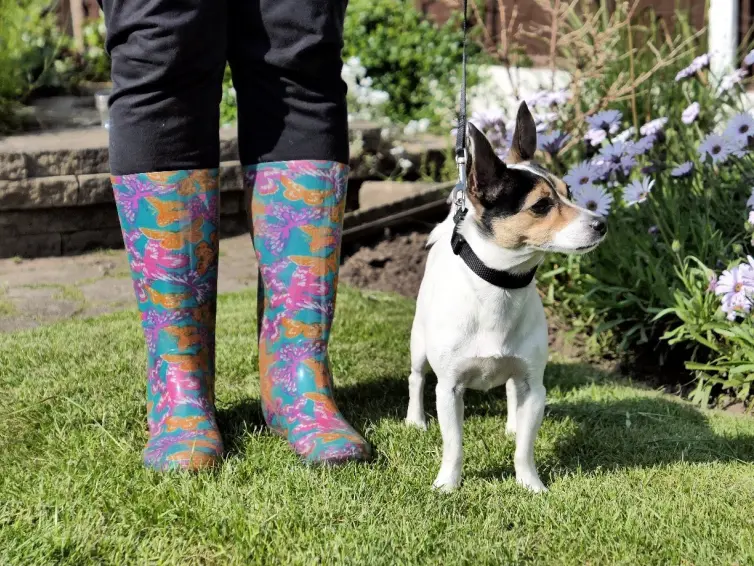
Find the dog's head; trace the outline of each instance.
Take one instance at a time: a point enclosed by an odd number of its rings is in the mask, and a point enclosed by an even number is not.
[[[518,111],[512,145],[507,164],[498,158],[485,135],[472,124],[468,125],[470,160],[468,171],[468,195],[476,214],[476,219],[483,233],[502,248],[519,250],[526,249],[570,253],[585,253],[595,248],[604,238],[607,232],[606,219],[570,202],[570,193],[565,183],[532,161],[537,145],[535,122],[526,104],[522,103]]]

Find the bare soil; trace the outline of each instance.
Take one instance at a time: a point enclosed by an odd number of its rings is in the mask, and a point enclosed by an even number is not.
[[[411,232],[407,234],[388,235],[388,239],[383,240],[375,245],[361,248],[345,259],[341,271],[340,280],[354,287],[385,292],[394,292],[414,299],[417,295],[424,272],[427,255],[426,241],[428,233]]]

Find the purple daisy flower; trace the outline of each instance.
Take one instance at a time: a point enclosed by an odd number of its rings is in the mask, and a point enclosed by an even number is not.
[[[614,168],[613,164],[608,162],[607,160],[600,156],[596,156],[590,161],[590,165],[593,167],[594,175],[593,182],[604,182],[608,180]]]
[[[601,144],[606,138],[608,134],[602,129],[591,128],[586,134],[584,138],[591,146],[597,146]]]
[[[693,123],[696,119],[700,111],[700,106],[698,102],[693,102],[683,111],[682,116],[682,122],[687,125]]]
[[[749,139],[750,137],[754,136],[754,117],[748,113],[744,112],[732,117],[727,126],[723,135],[731,139],[736,139],[744,145],[748,145]]]
[[[733,153],[739,148],[728,138],[714,133],[708,135],[698,147],[698,152],[700,159],[704,160],[709,156],[713,163],[723,162]]]
[[[656,135],[663,131],[665,125],[668,121],[668,117],[662,117],[650,121],[644,124],[640,129],[640,134],[644,136]]]
[[[727,91],[734,87],[737,84],[741,83],[742,80],[748,75],[748,71],[744,69],[738,69],[723,77],[720,83],[718,91],[720,93]]]
[[[513,130],[509,129],[501,138],[497,146],[492,146],[495,150],[496,154],[501,160],[505,161],[509,153],[512,146],[513,138]]]
[[[587,123],[591,126],[592,129],[600,129],[613,134],[618,131],[622,117],[622,112],[615,110],[606,110],[586,118]]]
[[[641,173],[645,175],[649,175],[653,174],[658,173],[666,169],[666,166],[662,163],[655,161],[641,168]]]
[[[567,103],[571,98],[572,94],[570,90],[566,89],[559,89],[551,93],[551,98],[552,104],[558,105],[562,105]]]
[[[579,187],[574,193],[574,200],[581,207],[603,216],[607,215],[610,211],[611,205],[613,201],[613,196],[600,187],[590,184]]]
[[[471,117],[470,120],[480,127],[490,124],[500,122],[505,123],[505,115],[501,108],[489,108],[484,110],[474,112]]]
[[[753,49],[743,58],[743,63],[745,66],[749,66],[754,65],[754,49]]]
[[[536,91],[530,95],[523,98],[528,107],[546,106],[549,96],[549,91]]]
[[[548,129],[552,123],[558,119],[558,114],[553,112],[545,112],[543,113],[535,113],[533,116],[535,123],[537,132],[541,133]]]
[[[535,122],[542,123],[550,123],[558,119],[558,114],[555,112],[540,112],[533,115]]]
[[[561,89],[559,90],[552,90],[546,98],[548,106],[559,106],[568,102],[571,98],[571,91],[566,89]]]
[[[752,192],[746,204],[747,208],[754,208],[754,189],[752,189]]]
[[[635,136],[635,128],[632,126],[623,131],[619,134],[614,137],[615,141],[627,142]]]
[[[631,171],[636,165],[636,158],[632,155],[625,155],[620,158],[619,168],[624,175],[629,175]]]
[[[630,184],[624,188],[623,195],[623,199],[627,205],[633,205],[646,201],[651,191],[654,184],[654,180],[650,180],[647,176],[639,180],[635,180]]]
[[[606,168],[610,171],[620,171],[627,175],[636,163],[635,158],[632,153],[632,148],[633,144],[619,141],[603,147],[599,153]]]
[[[694,75],[703,69],[709,66],[710,62],[710,58],[709,54],[704,54],[695,58],[690,65],[678,72],[674,80],[678,82]]]
[[[687,161],[671,169],[671,176],[678,178],[686,177],[690,175],[693,171],[693,162]]]
[[[537,141],[538,149],[545,151],[553,156],[557,154],[570,139],[570,134],[562,133],[558,130],[553,130],[552,132],[543,134],[537,136]]]
[[[751,297],[754,292],[754,271],[748,264],[743,264],[724,271],[718,279],[715,289],[715,294],[722,297],[722,308],[723,312],[727,313],[729,320],[735,320],[736,317],[750,312],[752,306]]]
[[[753,226],[754,226],[754,210],[751,210],[749,213],[748,219],[748,223]]]
[[[584,161],[571,168],[567,174],[563,177],[563,181],[571,187],[574,191],[583,186],[591,184],[599,178],[599,171],[591,164]]]
[[[656,141],[656,137],[653,135],[648,135],[641,138],[637,141],[632,143],[629,147],[629,153],[634,156],[639,156],[643,155],[647,152],[652,149]]]
[[[611,143],[604,146],[599,150],[599,155],[604,158],[607,162],[614,163],[618,163],[621,157],[627,153],[627,144],[623,142],[617,141],[618,142]]]
[[[570,98],[571,93],[567,90],[561,89],[562,90],[550,91],[539,91],[524,99],[529,106],[535,107],[539,106],[544,107],[558,106],[566,103]]]
[[[512,137],[512,133],[506,126],[506,120],[503,111],[497,108],[492,108],[482,111],[474,112],[469,120],[485,134],[497,155],[502,158],[508,153],[511,143]],[[456,128],[451,133],[452,137],[456,135]]]

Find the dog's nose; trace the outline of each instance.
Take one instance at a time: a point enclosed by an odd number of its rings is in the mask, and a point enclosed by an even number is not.
[[[593,220],[590,225],[600,236],[604,235],[607,231],[607,225],[605,219],[600,217]]]

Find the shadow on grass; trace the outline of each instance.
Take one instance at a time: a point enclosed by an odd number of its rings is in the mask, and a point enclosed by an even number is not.
[[[721,435],[712,430],[702,413],[693,407],[659,397],[560,403],[549,408],[546,418],[573,421],[577,426],[575,432],[558,442],[551,466],[572,469],[578,468],[588,471],[598,469],[614,469],[628,467],[649,467],[671,464],[681,461],[694,463],[735,461],[754,462],[754,436],[746,434]]]
[[[567,421],[575,425],[573,432],[559,440],[549,465],[560,468],[589,470],[631,467],[649,467],[672,464],[681,461],[694,463],[735,461],[754,462],[754,435],[742,433],[719,434],[712,429],[704,412],[689,404],[676,401],[666,396],[640,396],[625,398],[603,398],[610,395],[603,395],[601,399],[566,399],[548,404],[544,419]],[[627,386],[627,380],[600,371],[583,364],[552,364],[547,380],[548,389],[559,389],[562,394],[593,384]]]
[[[221,430],[226,451],[226,455],[230,456],[239,454],[246,451],[250,435],[262,429],[266,430],[266,425],[263,416],[259,399],[255,398],[246,398],[228,407],[219,409],[217,413],[218,426]]]
[[[583,364],[550,364],[545,378],[547,389],[553,393],[544,419],[570,422],[569,432],[558,437],[553,450],[538,462],[542,470],[551,469],[554,475],[560,475],[559,471],[613,469],[667,465],[681,461],[697,463],[735,461],[754,462],[754,435],[719,435],[712,430],[703,413],[691,406],[663,397],[644,397],[589,399],[561,399],[564,394],[593,386],[626,385],[627,381]],[[403,420],[408,400],[406,379],[385,376],[362,383],[336,388],[336,401],[346,418],[361,431],[366,423],[387,419]],[[230,454],[246,450],[249,430],[265,426],[258,399],[247,399],[220,412],[218,416]],[[505,419],[505,387],[488,392],[467,391],[465,401],[466,416]],[[425,409],[430,418],[436,418],[434,388],[436,380],[429,375],[425,389]],[[490,478],[513,474],[512,462],[501,462],[499,467],[475,475]]]

